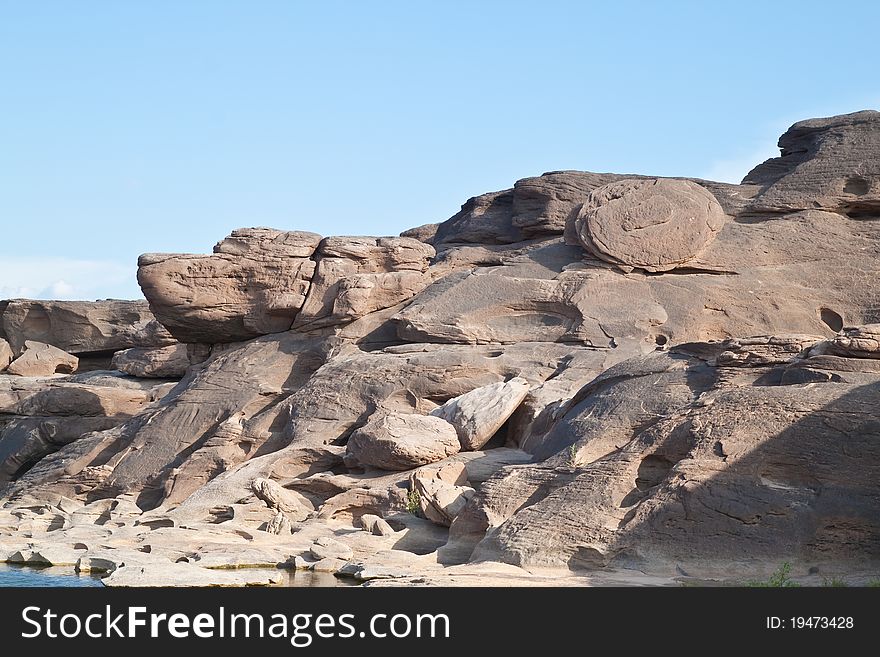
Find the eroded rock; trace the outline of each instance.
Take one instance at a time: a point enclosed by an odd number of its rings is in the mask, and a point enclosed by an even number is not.
[[[45,377],[57,374],[70,374],[76,370],[79,362],[78,358],[58,348],[48,344],[29,340],[24,342],[22,354],[9,364],[6,370],[8,374],[30,377]]]
[[[706,247],[723,225],[725,218],[724,211],[710,192],[701,186],[689,181],[666,179],[625,180],[608,184],[592,191],[582,207],[576,221],[577,234],[584,247],[598,258],[626,267],[639,268],[653,272],[670,270],[692,261]]]
[[[348,441],[345,461],[350,467],[360,465],[387,470],[406,470],[441,460],[458,452],[460,448],[459,439],[454,426],[442,418],[408,413],[385,412],[380,410],[373,414],[364,426],[354,432]]]

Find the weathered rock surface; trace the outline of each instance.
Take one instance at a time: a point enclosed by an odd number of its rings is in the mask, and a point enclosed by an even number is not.
[[[22,354],[9,364],[6,370],[8,374],[30,377],[45,377],[57,374],[70,374],[76,370],[79,362],[78,358],[51,345],[29,340],[24,342]]]
[[[305,300],[316,266],[311,258],[321,238],[312,233],[255,228],[238,230],[216,245],[212,255],[146,254],[138,261],[138,280],[154,314],[177,340],[192,343],[225,343],[288,330]]]
[[[97,352],[110,352],[133,347],[154,347],[167,345],[175,342],[164,327],[155,320],[146,302],[110,300],[91,302],[67,301],[47,301],[15,299],[8,302],[0,317],[4,333],[16,354],[21,354],[26,341],[44,342],[75,355]]]
[[[470,451],[481,449],[495,434],[524,400],[530,389],[530,384],[525,378],[516,377],[507,381],[481,387],[452,399],[433,411],[432,415],[441,418],[453,426],[463,449]]]
[[[437,417],[408,413],[385,412],[380,410],[373,414],[364,426],[356,430],[348,440],[345,461],[349,467],[365,466],[388,470],[407,470],[429,463],[439,461],[458,452],[460,447],[455,427],[445,420]]]
[[[475,491],[469,485],[466,466],[462,463],[448,463],[443,465],[426,466],[415,471],[410,478],[410,488],[416,495],[420,512],[428,519],[439,525],[449,526],[455,518],[463,509]]]
[[[592,254],[603,260],[629,268],[640,268],[653,272],[670,270],[683,265],[694,259],[706,247],[723,225],[725,218],[724,211],[709,191],[695,183],[682,180],[653,179],[649,180],[626,180],[606,185],[594,190],[583,204],[575,223],[580,241]]]
[[[779,139],[780,157],[770,159],[754,168],[743,180],[743,184],[757,184],[764,187],[750,205],[750,212],[789,212],[811,209],[824,209],[845,214],[856,219],[880,214],[880,165],[877,160],[877,152],[880,147],[880,111],[864,111],[835,117],[805,120],[795,124]]]
[[[95,318],[66,329],[52,301],[34,304],[54,320],[18,320],[27,301],[0,302],[2,332],[15,355],[40,329],[60,339],[76,335],[88,372],[0,377],[0,559],[114,573],[108,584],[267,584],[263,573],[243,577],[222,568],[297,568],[352,577],[375,585],[669,583],[682,576],[731,580],[757,579],[790,560],[798,573],[855,573],[865,581],[880,569],[880,461],[876,394],[880,381],[878,156],[878,112],[797,123],[781,140],[782,156],[757,167],[742,185],[585,172],[552,172],[470,200],[449,221],[418,227],[400,238],[330,237],[265,229],[236,230],[208,256],[154,255],[141,259],[140,280],[168,342],[136,344],[117,313],[108,330],[85,329]],[[111,351],[121,372],[106,372]]]
[[[4,339],[0,338],[0,372],[3,372],[14,359],[15,355],[9,343]]]
[[[116,352],[113,357],[111,366],[115,369],[135,377],[151,378],[182,378],[190,365],[187,346],[180,343],[164,347],[146,348],[132,348]]]
[[[293,326],[296,330],[305,331],[348,322],[372,312],[394,306],[422,290],[430,281],[430,277],[424,273],[434,252],[432,247],[412,238],[333,237],[322,240],[317,253],[318,262],[313,281],[302,309]]]

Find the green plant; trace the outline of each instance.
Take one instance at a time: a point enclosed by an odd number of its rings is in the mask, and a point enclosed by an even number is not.
[[[413,515],[418,515],[420,508],[420,501],[421,499],[419,491],[415,489],[411,489],[408,493],[406,501],[406,510]]]
[[[568,462],[571,467],[578,467],[578,454],[579,450],[576,444],[572,444],[568,449]]]
[[[874,578],[870,580],[869,580],[866,585],[867,587],[876,588],[880,588],[880,578]]]
[[[790,575],[792,568],[790,562],[785,562],[766,580],[747,582],[746,586],[755,587],[765,587],[769,588],[790,587],[800,587],[800,584],[791,579]]]
[[[849,587],[848,583],[844,580],[840,578],[836,577],[829,578],[823,578],[822,587],[831,587],[835,588],[840,587]]]

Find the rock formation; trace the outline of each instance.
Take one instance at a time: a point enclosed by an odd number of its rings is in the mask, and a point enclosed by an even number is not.
[[[180,585],[268,583],[264,575],[232,576],[215,569],[282,565],[336,573],[372,583],[547,583],[612,577],[672,582],[677,578],[755,579],[790,560],[798,577],[875,577],[880,570],[880,420],[880,305],[875,281],[880,268],[880,112],[861,113],[797,123],[780,138],[781,155],[755,167],[740,185],[694,180],[565,171],[520,180],[508,189],[473,197],[449,220],[408,230],[400,237],[333,237],[264,228],[237,229],[208,255],[148,254],[139,260],[138,278],[147,302],[57,302],[14,300],[0,305],[0,560],[112,572],[109,586],[158,582],[165,571]]]

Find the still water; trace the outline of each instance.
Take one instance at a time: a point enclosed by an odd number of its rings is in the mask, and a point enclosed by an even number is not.
[[[56,568],[38,568],[15,566],[0,563],[0,587],[97,587],[102,586],[99,577],[86,575],[80,576],[66,569]],[[313,573],[306,571],[282,571],[283,576],[279,586],[296,587],[323,587],[350,586],[356,584],[351,580],[342,580],[329,573]]]
[[[80,576],[65,570],[49,568],[34,568],[18,567],[10,565],[0,564],[0,587],[89,587],[102,586],[98,578],[89,576]]]

